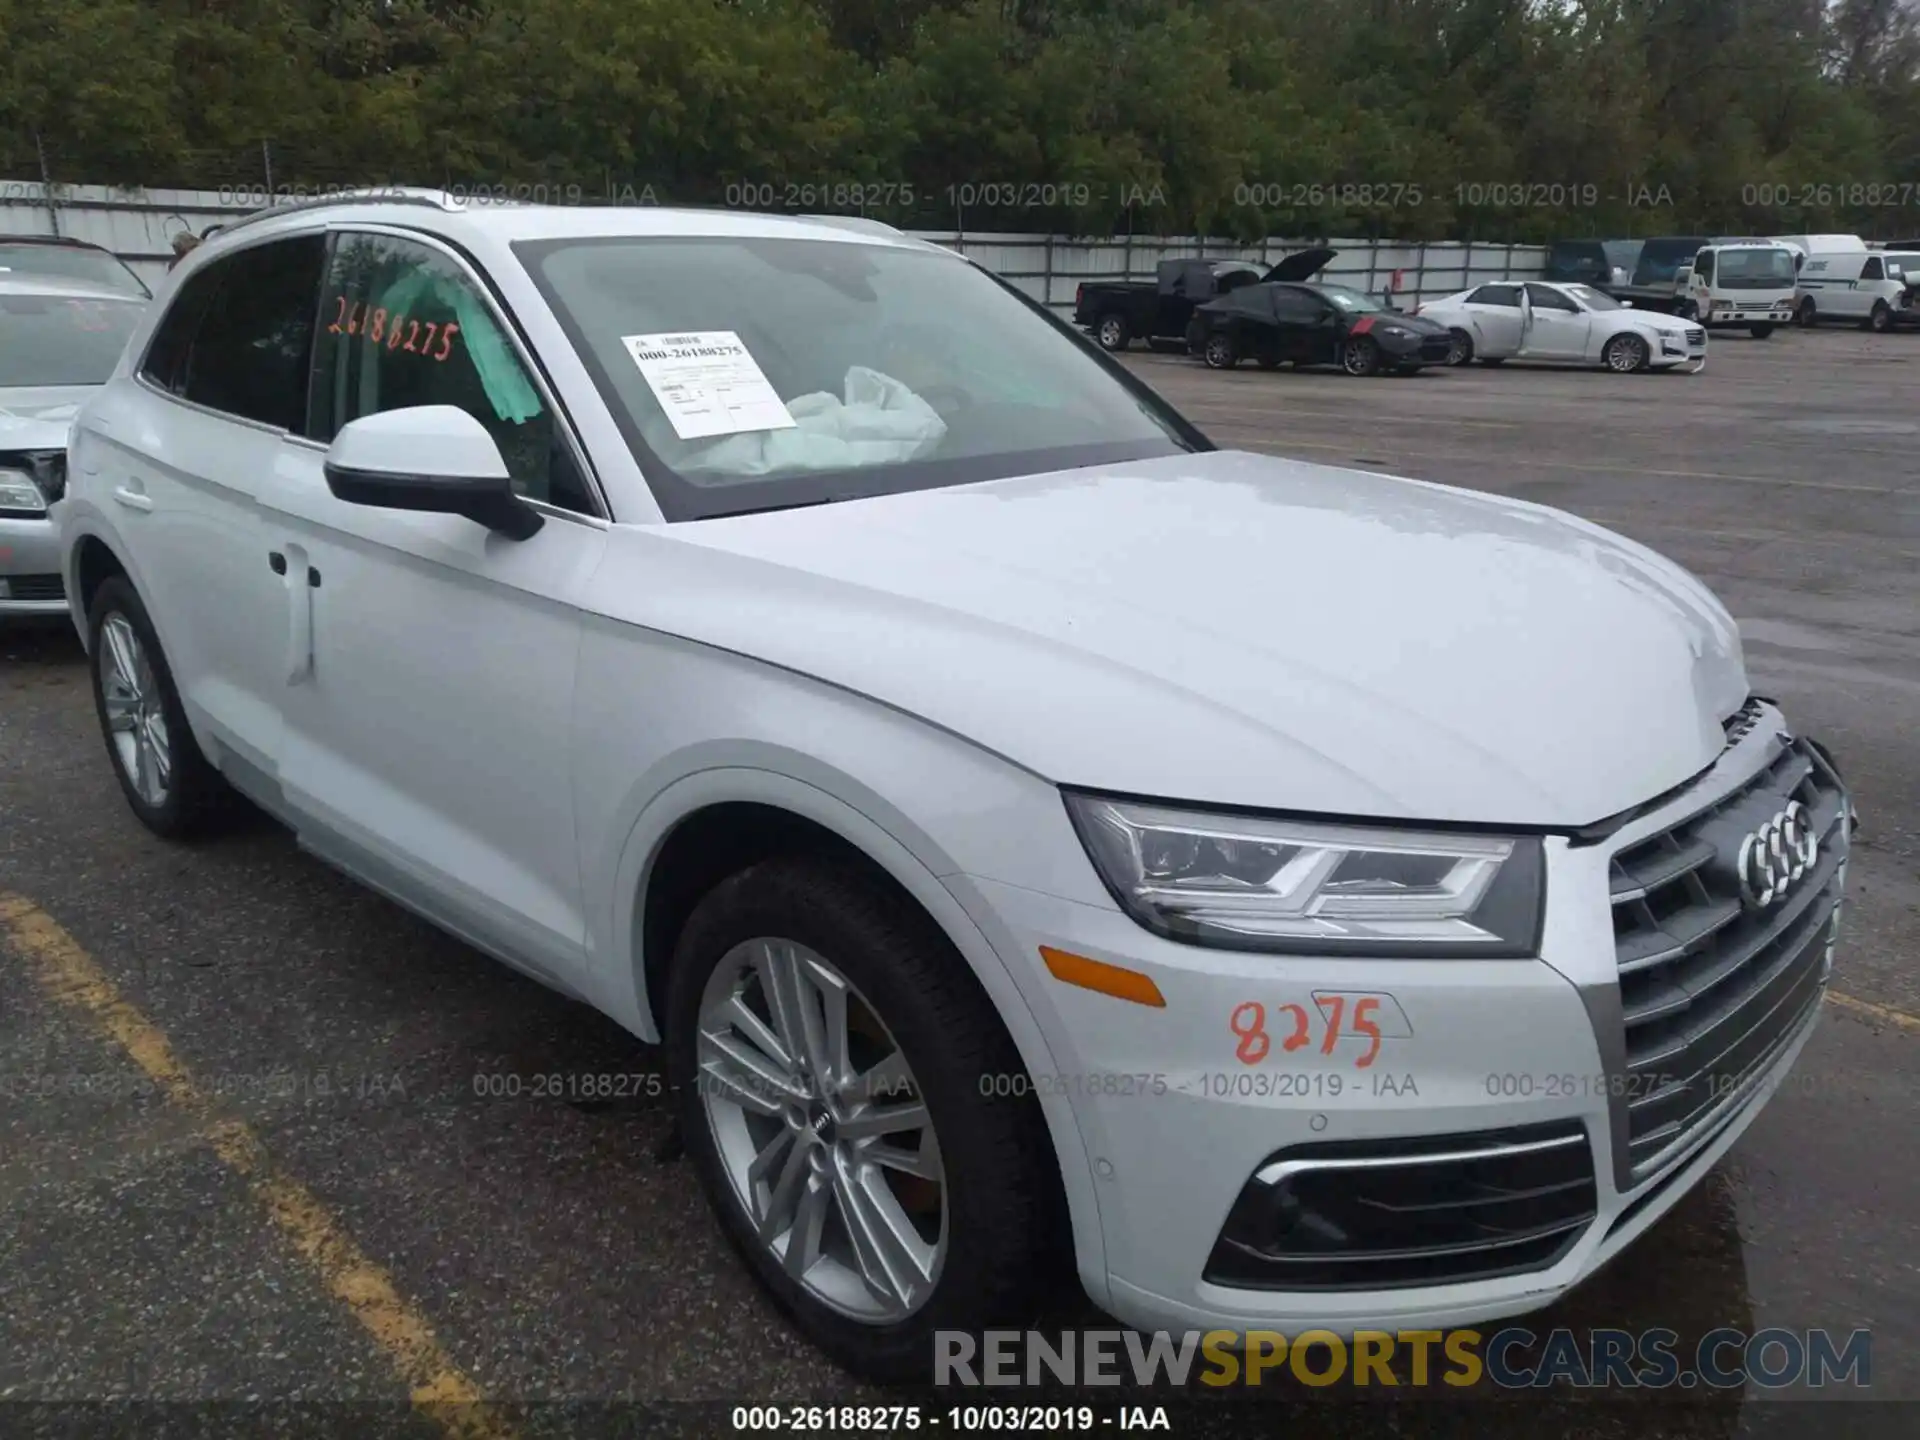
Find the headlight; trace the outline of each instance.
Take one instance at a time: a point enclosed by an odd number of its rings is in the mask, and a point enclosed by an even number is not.
[[[37,514],[45,511],[49,502],[32,475],[25,471],[13,469],[0,469],[0,510],[30,511]]]
[[[1067,793],[1068,811],[1094,865],[1120,904],[1143,926],[1174,940],[1228,948],[1336,955],[1500,958],[1536,955],[1544,895],[1544,862],[1538,838],[1462,832],[1400,830],[1187,811]]]

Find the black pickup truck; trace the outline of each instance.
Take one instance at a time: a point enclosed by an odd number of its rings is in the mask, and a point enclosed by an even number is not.
[[[1324,266],[1335,252],[1314,248],[1289,257],[1267,270],[1243,260],[1178,259],[1159,261],[1154,282],[1099,282],[1082,284],[1076,289],[1074,323],[1087,331],[1108,351],[1123,351],[1133,339],[1167,343],[1170,348],[1181,348],[1195,307],[1245,285],[1271,280],[1304,280]]]

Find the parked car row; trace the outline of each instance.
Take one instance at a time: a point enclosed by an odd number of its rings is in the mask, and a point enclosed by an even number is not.
[[[1262,368],[1331,366],[1357,377],[1414,373],[1429,366],[1502,363],[1509,359],[1600,367],[1620,373],[1704,366],[1708,339],[1703,322],[1635,307],[1593,286],[1535,281],[1489,282],[1404,312],[1351,287],[1311,280],[1338,252],[1324,247],[1300,252],[1265,273],[1237,262],[1163,261],[1163,268],[1177,283],[1192,278],[1182,267],[1201,266],[1223,294],[1185,304],[1184,348],[1213,369],[1230,369],[1249,359]],[[1117,304],[1125,299],[1158,302],[1151,323],[1165,329],[1179,313],[1164,285],[1151,295],[1105,284],[1080,288],[1074,317],[1107,349],[1121,348],[1132,333]]]

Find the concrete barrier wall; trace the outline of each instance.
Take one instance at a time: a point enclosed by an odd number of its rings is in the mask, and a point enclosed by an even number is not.
[[[916,230],[915,234],[963,253],[1052,308],[1069,310],[1080,282],[1152,279],[1156,262],[1171,257],[1238,258],[1269,264],[1310,244],[1326,244],[1340,253],[1319,277],[1378,295],[1399,274],[1397,292],[1408,306],[1487,281],[1542,274],[1545,247],[1464,242],[1379,241],[1335,238],[1326,241],[1275,237],[1250,245],[1198,237],[1134,237],[1097,240],[1051,235]],[[230,223],[261,206],[265,190],[232,187],[216,190],[127,189],[89,185],[56,185],[51,192],[39,182],[0,180],[0,233],[64,234],[114,250],[151,285],[164,273],[175,233]]]

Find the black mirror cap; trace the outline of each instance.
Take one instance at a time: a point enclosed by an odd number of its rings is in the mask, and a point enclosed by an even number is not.
[[[323,470],[330,492],[343,502],[374,507],[460,515],[517,541],[528,539],[542,528],[545,517],[515,494],[508,479],[452,477],[359,470],[327,463]]]

